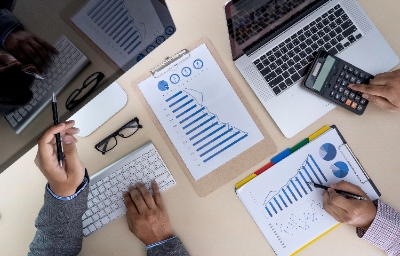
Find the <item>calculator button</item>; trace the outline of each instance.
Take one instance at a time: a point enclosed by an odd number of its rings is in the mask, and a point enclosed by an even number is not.
[[[343,67],[343,70],[347,70],[348,68],[347,64],[346,66],[345,64]]]
[[[338,90],[339,93],[343,93],[344,90],[346,90],[342,87],[341,86]]]
[[[345,90],[344,93],[345,96],[348,96],[350,92],[349,90]]]
[[[354,70],[353,74],[356,76],[358,76],[360,72],[358,70]]]
[[[366,78],[365,75],[366,74],[360,73],[359,76],[360,79],[362,79]]]
[[[346,73],[342,71],[340,74],[340,75],[342,78],[345,74]]]
[[[350,75],[348,74],[347,74],[343,77],[347,80],[349,80],[350,79]]]
[[[357,108],[357,111],[362,111],[363,110],[363,106],[359,105]]]
[[[340,100],[341,102],[345,102],[347,98],[343,96],[342,96]]]
[[[355,101],[359,102],[361,98],[360,96],[356,95],[355,97]]]
[[[355,77],[351,77],[350,79],[350,83],[355,83],[356,82],[356,78]]]
[[[340,100],[341,96],[340,94],[336,94],[335,97],[336,100]]]
[[[351,104],[351,108],[356,109],[358,105],[356,102],[354,102]]]
[[[349,98],[353,99],[355,97],[355,93],[351,92],[349,95]]]
[[[349,106],[352,104],[352,101],[348,99],[345,103],[348,107]]]
[[[333,88],[335,90],[337,90],[339,87],[338,83],[337,85],[336,83]]]
[[[357,79],[356,82],[356,84],[361,84],[361,80]]]
[[[364,99],[362,98],[360,102],[360,104],[364,104],[362,105],[366,104],[366,99]]]
[[[354,69],[351,67],[350,67],[347,69],[348,73],[353,73]]]
[[[337,80],[337,83],[341,83],[342,82],[342,78],[339,77]]]
[[[331,90],[330,97],[332,97],[336,94],[334,93],[336,92],[332,91]]]
[[[342,81],[341,85],[343,86],[347,86],[348,84],[348,82],[346,81]]]

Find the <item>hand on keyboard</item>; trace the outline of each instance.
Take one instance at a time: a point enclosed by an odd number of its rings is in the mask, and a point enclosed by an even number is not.
[[[35,35],[20,29],[16,29],[8,35],[5,41],[4,45],[6,50],[13,55],[20,61],[25,64],[33,64],[42,72],[46,70],[46,65],[51,62],[48,52],[57,53],[57,49],[45,41]]]
[[[35,162],[38,167],[42,172],[48,181],[50,188],[57,196],[66,197],[73,195],[76,191],[77,187],[82,183],[85,173],[85,169],[77,153],[75,143],[78,141],[72,136],[80,131],[72,126],[76,123],[73,121],[69,121],[64,123],[60,123],[59,125],[50,127],[38,140],[38,151]],[[60,167],[57,155],[55,136],[59,132],[62,138],[63,149],[65,156],[63,167]]]
[[[173,237],[170,222],[166,211],[164,207],[160,192],[157,183],[153,180],[151,184],[154,194],[154,198],[148,189],[140,182],[136,183],[136,188],[129,186],[129,192],[123,192],[124,200],[127,210],[126,214],[129,228],[132,233],[136,236],[146,245],[152,244]]]

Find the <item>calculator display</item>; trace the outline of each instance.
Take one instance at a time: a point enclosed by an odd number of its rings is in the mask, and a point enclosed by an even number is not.
[[[330,56],[328,56],[325,61],[323,66],[313,86],[314,89],[319,91],[320,93],[326,80],[335,62],[335,59]]]

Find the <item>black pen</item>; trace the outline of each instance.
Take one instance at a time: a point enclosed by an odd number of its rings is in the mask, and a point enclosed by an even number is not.
[[[62,150],[61,140],[60,133],[56,133],[58,134],[55,134],[56,141],[57,153],[59,164],[61,167],[63,166],[62,161],[64,158],[64,154]],[[58,115],[57,103],[56,98],[54,93],[53,91],[52,102],[52,108],[54,125],[58,125],[59,124]]]
[[[363,200],[367,201],[367,198],[361,196],[348,192],[341,190],[334,189],[336,192],[337,193],[346,197],[348,197],[359,200]],[[322,189],[327,190],[329,187],[319,184],[317,184],[312,182],[308,182],[308,184],[312,185],[317,188],[321,188]]]

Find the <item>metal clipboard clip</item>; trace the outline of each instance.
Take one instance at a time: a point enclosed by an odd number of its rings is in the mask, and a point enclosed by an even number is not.
[[[167,72],[171,69],[190,57],[190,52],[186,49],[181,50],[181,51],[170,57],[166,57],[164,61],[152,69],[150,71],[153,77],[156,78]]]

